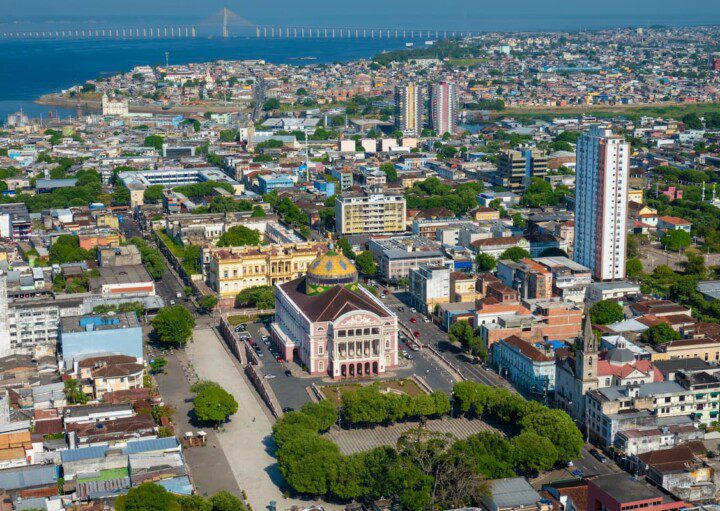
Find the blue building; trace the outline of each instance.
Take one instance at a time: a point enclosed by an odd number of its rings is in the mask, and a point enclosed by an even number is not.
[[[318,192],[324,193],[326,197],[330,197],[336,194],[335,187],[335,183],[331,181],[319,180],[314,180],[313,185]]]
[[[109,315],[101,315],[63,318],[60,327],[60,342],[62,353],[62,358],[67,369],[71,369],[75,362],[91,356],[107,354],[118,354],[134,357],[139,360],[143,359],[142,342],[142,329],[134,312]]]
[[[272,174],[268,174],[266,175],[259,175],[258,180],[259,194],[265,194],[274,190],[292,188],[296,185],[291,177],[286,175]]]
[[[510,380],[520,392],[543,399],[552,394],[555,387],[555,359],[539,349],[531,343],[514,335],[492,344],[492,361],[500,374]]]

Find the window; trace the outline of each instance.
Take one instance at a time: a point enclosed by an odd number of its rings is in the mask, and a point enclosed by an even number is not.
[[[319,344],[318,347],[318,353],[319,355],[323,355],[324,351],[324,348],[322,344]]]

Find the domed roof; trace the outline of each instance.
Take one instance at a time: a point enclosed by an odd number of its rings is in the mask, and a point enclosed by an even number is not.
[[[333,250],[331,250],[315,259],[310,265],[307,272],[307,282],[313,287],[351,284],[357,282],[357,270],[354,264],[344,255]]]
[[[609,363],[613,365],[622,365],[635,362],[635,357],[633,353],[630,349],[624,348],[615,348],[607,352],[606,359]]]

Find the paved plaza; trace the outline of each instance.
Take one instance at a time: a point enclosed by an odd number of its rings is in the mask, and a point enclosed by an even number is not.
[[[276,501],[279,509],[286,509],[293,505],[306,507],[312,502],[284,498],[280,487],[282,480],[274,456],[274,443],[272,439],[272,422],[242,372],[213,329],[201,326],[194,331],[194,341],[188,345],[187,354],[201,380],[211,380],[218,383],[235,397],[239,406],[238,412],[234,415],[217,436],[219,444],[241,489],[245,490],[250,503],[255,510],[265,510],[270,501]],[[323,508],[332,510],[341,508],[322,502]]]
[[[410,422],[394,424],[390,426],[377,426],[373,428],[342,430],[335,428],[325,435],[339,446],[342,453],[347,455],[369,450],[381,446],[395,446],[402,435],[411,429],[419,427],[420,423]],[[455,419],[439,419],[427,421],[425,427],[430,431],[441,433],[449,433],[459,439],[465,439],[472,435],[485,431],[495,431],[491,426],[481,420],[462,418]]]

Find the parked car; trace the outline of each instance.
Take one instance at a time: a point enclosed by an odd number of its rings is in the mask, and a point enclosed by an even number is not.
[[[416,313],[418,311],[414,308],[412,308],[410,309],[412,313]]]
[[[294,411],[294,408],[290,407],[285,407],[283,408],[282,409],[283,413],[288,413]]]
[[[410,320],[410,322],[414,324],[417,323],[417,319],[415,317],[411,317]]]
[[[413,358],[412,354],[408,353],[405,353],[404,356],[407,360],[412,360]]]
[[[420,337],[420,333],[419,331],[415,331],[414,334],[415,337],[418,338]]]
[[[398,306],[397,309],[398,312],[402,312],[404,311],[404,307],[402,306]]]
[[[423,322],[428,323],[431,321],[429,318],[425,317],[423,318]]]
[[[604,463],[608,460],[607,459],[601,452],[594,448],[589,450],[589,453],[599,461],[603,463]]]

